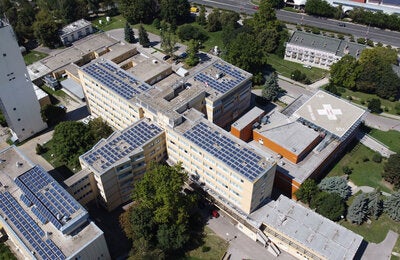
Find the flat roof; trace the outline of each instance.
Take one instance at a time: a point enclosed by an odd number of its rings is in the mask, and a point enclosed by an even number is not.
[[[120,132],[115,132],[106,139],[101,140],[90,150],[79,157],[100,175],[113,166],[119,161],[124,159],[128,160],[131,155],[135,153],[146,144],[164,132],[162,128],[161,128],[155,123],[147,119],[141,119],[140,121],[136,122],[129,127]]]
[[[261,176],[276,164],[268,162],[265,155],[253,148],[243,141],[231,135],[221,128],[202,117],[201,113],[194,109],[191,109],[184,113],[186,117],[186,121],[177,127],[175,127],[176,130],[182,133],[182,136],[215,158],[219,160],[239,174],[251,182],[254,182]],[[191,117],[196,119],[193,121],[190,119]],[[194,114],[200,115],[197,118]]]
[[[37,86],[38,85],[32,84],[33,86],[33,88],[38,99],[39,100],[48,96],[49,95]]]
[[[60,31],[60,33],[59,33],[61,37],[67,34],[69,34],[76,31],[81,29],[87,26],[91,26],[91,23],[84,19],[80,19],[63,27]]]
[[[295,31],[290,38],[289,43],[295,45],[310,48],[327,52],[333,53],[338,56],[343,56],[347,54],[351,55],[357,58],[366,47],[363,45],[357,43],[349,42],[342,40],[326,36],[309,33],[301,31]]]
[[[67,192],[41,167],[33,164],[29,159],[27,159],[14,145],[0,151],[0,157],[1,161],[0,168],[0,216],[10,229],[6,232],[14,232],[19,239],[31,252],[35,252],[35,256],[39,259],[64,259],[76,253],[83,247],[96,238],[104,234],[96,225],[88,221],[88,212]],[[62,231],[68,229],[69,227],[71,231],[82,228],[77,234],[71,235],[67,235]]]
[[[264,110],[260,108],[256,107],[254,107],[248,112],[231,125],[240,131],[254,120],[259,117],[264,113]]]
[[[327,259],[336,260],[341,260],[345,259],[352,260],[355,256],[363,240],[363,237],[328,219],[307,208],[284,196],[280,195],[276,201],[271,201],[267,204],[251,214],[250,217],[258,222],[260,227],[264,224],[268,227],[288,237],[292,240],[322,256]]]
[[[365,114],[365,110],[354,105],[349,102],[334,96],[326,92],[319,90],[293,114],[297,118],[299,118],[324,129],[339,138],[343,137],[363,116]]]
[[[83,100],[85,97],[83,91],[82,86],[74,80],[70,78],[69,78],[60,82],[63,88],[67,89],[68,91],[81,100]]]
[[[276,115],[280,112],[275,111],[267,115],[268,120],[265,124],[261,123],[259,127],[254,129],[254,131],[265,137],[275,143],[279,145],[296,155],[300,155],[319,135],[319,133],[312,129],[296,121],[291,121],[281,114],[282,116]]]
[[[153,57],[149,58],[141,54],[140,54],[133,56],[129,61],[133,63],[133,67],[129,68],[127,71],[131,73],[131,74],[145,82],[147,82],[156,77],[160,74],[165,72],[169,70],[172,74],[172,70],[171,65],[165,62],[159,60]]]
[[[80,69],[87,75],[91,77],[123,98],[129,100],[135,96],[147,91],[152,87],[148,84],[141,81],[112,62],[101,58],[95,60]]]

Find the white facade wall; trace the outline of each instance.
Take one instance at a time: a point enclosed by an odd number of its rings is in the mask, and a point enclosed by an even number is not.
[[[0,24],[0,107],[6,119],[8,124],[12,131],[14,138],[23,141],[35,134],[48,127],[42,120],[40,112],[40,105],[35,94],[31,80],[28,73],[17,42],[11,26],[7,24]]]
[[[77,30],[67,34],[61,35],[60,38],[61,42],[65,45],[67,45],[88,35],[92,33],[93,33],[93,28],[91,24]]]

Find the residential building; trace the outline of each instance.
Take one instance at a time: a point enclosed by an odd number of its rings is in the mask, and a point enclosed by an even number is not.
[[[99,203],[105,208],[110,211],[123,204],[131,200],[131,195],[134,183],[141,178],[150,162],[160,162],[166,159],[165,133],[157,124],[144,118],[120,132],[115,132],[109,137],[98,142],[91,150],[80,156],[80,162],[83,170],[77,176],[73,176],[64,182],[68,185],[69,192],[80,202],[84,204],[96,198]]]
[[[13,140],[23,141],[48,127],[42,120],[40,112],[40,106],[28,73],[12,28],[6,21],[0,19],[0,38],[3,40],[0,46],[0,107],[11,130]]]
[[[358,58],[362,52],[366,47],[360,44],[334,38],[326,36],[318,35],[301,31],[295,31],[288,42],[286,43],[286,47],[284,59],[287,60],[303,64],[306,66],[310,66],[325,69],[329,69],[332,64],[337,62],[345,55],[350,55],[356,58]]]
[[[41,166],[32,164],[15,146],[11,146],[0,152],[1,163],[0,170],[0,224],[16,247],[24,259],[111,259],[103,233],[89,218],[88,212],[45,171]]]
[[[271,201],[250,215],[254,226],[258,227],[259,234],[258,238],[267,243],[269,247],[278,248],[278,251],[283,250],[291,254],[299,259],[315,259],[338,260],[346,260],[359,259],[363,249],[363,237],[328,219],[284,196],[280,195],[276,201]]]
[[[271,195],[276,166],[276,162],[270,162],[266,155],[251,147],[241,140],[230,135],[224,130],[203,118],[205,116],[195,109],[191,109],[183,113],[184,119],[180,125],[166,130],[168,155],[169,161],[173,163],[182,162],[182,167],[191,174],[192,178],[196,180],[214,193],[226,203],[247,214],[253,211],[267,198]]]
[[[67,25],[60,30],[59,35],[60,39],[64,46],[65,45],[69,45],[75,41],[85,37],[86,36],[92,33],[93,33],[93,28],[91,23],[84,19],[81,19]]]

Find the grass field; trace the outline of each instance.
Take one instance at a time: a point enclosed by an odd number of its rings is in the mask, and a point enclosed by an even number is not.
[[[277,55],[272,54],[267,57],[267,63],[280,74],[286,77],[290,78],[293,71],[297,69],[298,70],[306,74],[309,79],[310,79],[312,83],[324,77],[328,74],[328,71],[322,69],[316,68],[312,68],[310,69],[306,68],[301,64],[285,60],[277,56]]]
[[[386,186],[382,179],[381,173],[383,170],[384,161],[377,163],[371,160],[375,152],[371,150],[365,146],[361,144],[357,144],[352,150],[343,156],[340,160],[330,171],[328,175],[330,177],[335,176],[339,176],[344,175],[342,170],[343,166],[347,166],[353,169],[352,173],[349,175],[349,179],[354,182],[358,186],[368,186],[372,187],[377,188],[379,187],[382,191],[389,192],[393,192],[390,188]]]
[[[343,88],[344,92],[340,93],[342,97],[349,99],[350,96],[352,100],[352,102],[365,106],[366,108],[368,104],[367,101],[373,98],[379,98],[381,102],[381,107],[383,111],[384,112],[396,115],[395,105],[399,103],[400,102],[392,102],[388,100],[380,98],[374,94],[370,94],[359,92],[354,91]]]
[[[228,247],[228,243],[222,238],[215,234],[210,228],[206,227],[205,227],[204,231],[205,233],[204,244],[198,248],[195,249],[191,251],[186,254],[186,260],[198,260],[200,259],[205,260],[222,259],[223,254],[225,253]],[[203,248],[209,248],[209,250],[203,250]],[[205,252],[202,251],[207,251]]]
[[[67,176],[73,173],[75,173],[81,170],[80,164],[79,166],[75,168],[72,166],[59,161],[57,157],[51,155],[54,155],[52,140],[51,140],[46,143],[46,144],[42,145],[48,150],[44,153],[40,155],[55,168],[57,168],[61,169],[62,173],[60,174]]]
[[[24,60],[26,65],[29,65],[44,58],[48,56],[46,53],[44,53],[36,51],[29,51],[27,54],[23,55]]]
[[[389,149],[397,153],[400,153],[400,132],[395,130],[384,131],[376,129],[371,129],[369,133],[371,136],[383,143],[389,147]]]
[[[121,15],[117,15],[119,16],[110,17],[110,22],[108,22],[106,21],[106,17],[104,16],[99,17],[91,21],[94,27],[95,27],[100,30],[106,31],[119,28],[123,28],[125,27],[126,19]],[[102,24],[99,23],[99,20],[103,21],[102,22]]]

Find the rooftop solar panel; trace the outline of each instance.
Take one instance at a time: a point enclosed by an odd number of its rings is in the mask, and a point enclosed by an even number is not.
[[[249,149],[238,147],[234,141],[216,131],[214,131],[204,123],[200,122],[192,128],[185,132],[183,136],[185,137],[210,153],[214,156],[228,165],[251,181],[255,180],[259,175],[266,170],[259,166],[258,164],[262,157],[257,155]],[[243,164],[242,156],[250,158],[252,160],[246,160],[245,164]],[[241,155],[239,156],[234,156],[235,152]],[[213,140],[210,142],[205,140]]]

